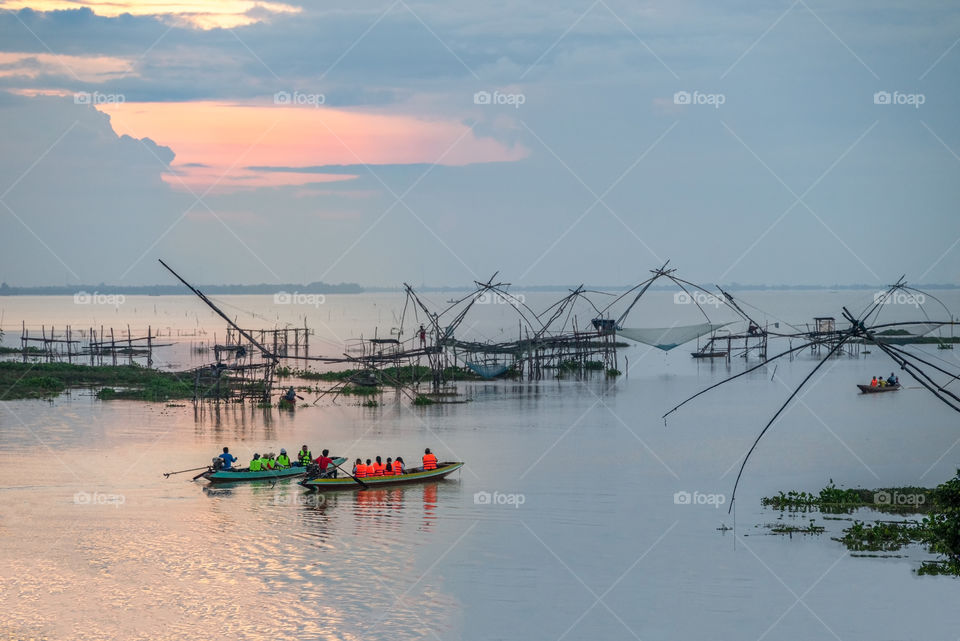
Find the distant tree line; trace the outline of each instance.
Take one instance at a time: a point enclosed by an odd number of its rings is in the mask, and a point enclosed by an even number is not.
[[[0,296],[53,295],[73,295],[79,292],[106,294],[141,295],[155,296],[168,295],[192,295],[183,285],[109,285],[102,283],[98,285],[76,285],[23,287],[11,286],[4,282],[0,286]],[[347,294],[360,293],[365,290],[356,283],[331,284],[320,282],[305,284],[295,284],[289,283],[273,284],[231,285],[202,285],[197,287],[203,292],[212,295],[272,295],[279,292],[317,294]]]

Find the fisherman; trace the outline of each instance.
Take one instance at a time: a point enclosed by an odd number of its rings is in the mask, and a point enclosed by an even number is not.
[[[420,340],[420,343],[422,348],[426,346],[426,332],[425,328],[423,324],[421,324],[418,331]]]
[[[394,475],[401,475],[405,472],[403,470],[404,464],[402,457],[398,456],[394,462]]]
[[[296,393],[294,387],[290,386],[283,397],[286,401],[290,402],[294,402],[296,399]]]
[[[384,476],[390,476],[394,475],[393,466],[393,461],[392,457],[388,457],[386,463],[384,467]]]
[[[224,470],[230,470],[233,463],[237,461],[237,458],[230,454],[228,447],[223,447],[223,453],[218,456],[223,461],[222,468]]]
[[[278,469],[282,469],[289,468],[291,465],[289,457],[286,452],[285,448],[281,448],[280,453],[276,460],[276,464]]]
[[[380,456],[376,456],[375,461],[373,465],[373,476],[377,476],[382,477],[385,473],[385,467],[383,463]]]
[[[353,475],[357,478],[365,478],[367,475],[367,470],[361,459],[357,458],[354,465],[353,470]]]
[[[889,385],[893,385],[895,386],[899,384],[899,380],[892,371],[891,373],[887,380],[887,384]]]
[[[257,472],[261,471],[262,467],[260,455],[259,453],[255,453],[249,465],[249,471],[253,472]]]
[[[877,387],[878,385],[878,381],[876,376],[874,376],[870,383],[870,387]]]
[[[304,444],[301,450],[298,455],[298,461],[299,465],[305,467],[310,464],[313,458],[311,453],[306,444]]]
[[[422,458],[424,471],[433,470],[437,468],[437,459],[435,455],[431,452],[430,448],[426,448],[424,454]]]
[[[886,383],[882,376],[878,378],[878,387],[882,387],[881,388],[886,386]]]
[[[314,461],[319,467],[321,473],[321,477],[327,478],[335,475],[336,468],[333,464],[333,458],[329,457],[329,449],[324,449],[319,457]]]

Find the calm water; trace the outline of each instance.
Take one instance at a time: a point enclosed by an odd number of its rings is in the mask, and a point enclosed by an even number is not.
[[[460,384],[466,404],[418,408],[387,395],[376,409],[328,399],[292,414],[246,407],[202,407],[97,401],[87,391],[74,391],[51,402],[19,401],[0,403],[0,630],[12,639],[185,639],[225,635],[243,639],[685,639],[957,639],[960,580],[917,577],[912,571],[926,555],[913,549],[900,558],[856,558],[831,540],[848,522],[819,520],[829,533],[792,539],[766,535],[763,526],[781,516],[760,506],[759,498],[782,489],[819,490],[831,478],[842,486],[933,485],[950,477],[960,465],[960,420],[921,389],[874,397],[857,396],[854,383],[893,369],[880,353],[834,359],[760,444],[737,493],[736,532],[724,506],[677,504],[675,492],[729,497],[738,464],[757,432],[814,362],[808,354],[747,376],[684,407],[665,427],[660,415],[685,396],[744,368],[744,363],[696,363],[684,347],[668,354],[634,345],[619,354],[629,359],[630,374],[611,383],[604,379]],[[351,457],[402,456],[410,463],[428,445],[443,459],[465,460],[463,472],[442,483],[400,489],[309,495],[293,483],[211,488],[185,474],[164,479],[161,473],[203,465],[226,444],[241,458],[265,449],[298,449],[302,443]],[[223,327],[191,298],[128,299],[119,309],[79,308],[66,299],[1,299],[8,345],[21,326],[45,323],[169,328],[172,337],[197,330],[222,335]],[[263,318],[316,327],[311,353],[336,353],[350,337],[387,333],[403,309],[403,296],[329,297],[319,308],[277,310],[266,297],[223,297],[251,327],[273,326]],[[775,320],[794,323],[866,305],[864,293],[756,293],[745,296]],[[495,338],[515,332],[516,318],[502,305],[479,309],[470,336]],[[640,327],[674,323],[667,293],[658,293],[662,304],[646,306]],[[182,336],[179,348],[166,348],[165,364],[183,366],[193,359]],[[927,355],[957,364],[955,353],[926,349]],[[552,294],[527,297],[535,309]]]

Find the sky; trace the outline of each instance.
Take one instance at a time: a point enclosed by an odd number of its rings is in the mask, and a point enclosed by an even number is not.
[[[354,282],[369,286],[464,285],[491,277],[522,286],[639,283],[667,259],[681,277],[698,283],[886,285],[905,273],[908,283],[960,283],[960,8],[954,3],[781,1],[724,3],[683,1],[419,2],[408,0],[329,2],[0,0],[0,280],[13,285],[169,283],[159,257],[196,283]]]

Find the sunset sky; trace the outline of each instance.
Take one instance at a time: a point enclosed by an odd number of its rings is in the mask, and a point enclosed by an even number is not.
[[[891,282],[904,273],[911,282],[960,284],[960,85],[960,12],[950,3],[883,2],[867,6],[803,1],[768,3],[561,1],[548,3],[367,1],[314,3],[211,0],[164,2],[0,1],[0,280],[16,285],[168,282],[155,259],[163,257],[199,282],[358,282],[365,285],[466,284],[496,272],[515,285],[637,282],[669,257],[687,279],[704,282],[846,284]]]

